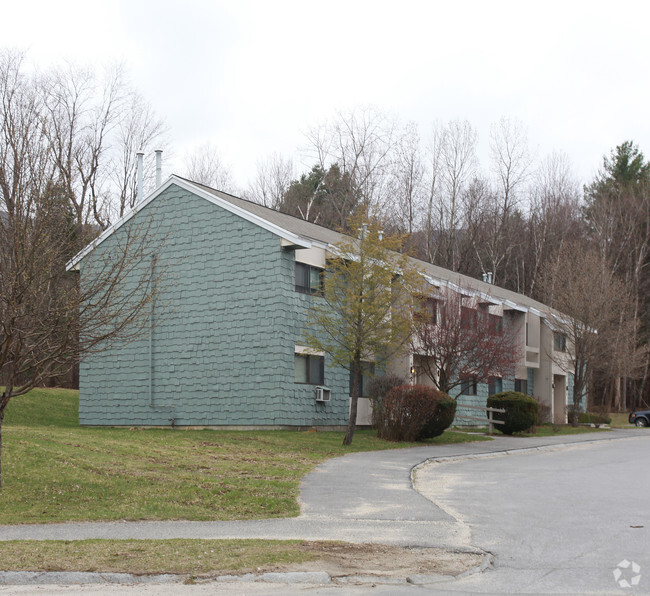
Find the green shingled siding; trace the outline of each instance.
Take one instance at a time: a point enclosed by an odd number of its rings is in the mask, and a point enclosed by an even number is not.
[[[332,389],[332,402],[325,404],[315,403],[313,386],[294,384],[294,346],[299,343],[311,297],[294,291],[294,251],[280,247],[280,237],[176,186],[172,186],[134,217],[131,226],[143,221],[156,222],[148,232],[152,247],[160,245],[156,269],[164,274],[163,289],[155,304],[151,349],[148,334],[125,346],[114,347],[82,361],[80,373],[80,423],[87,425],[169,425],[172,418],[177,425],[340,425],[348,423],[348,371],[326,367],[325,384]],[[129,227],[125,225],[81,262],[82,278],[93,259],[102,259]]]
[[[456,414],[453,424],[455,426],[476,426],[487,425],[487,412],[462,407],[465,405],[486,408],[487,406],[487,400],[489,396],[489,385],[486,383],[477,383],[477,395],[466,395],[457,393],[460,388],[456,388],[457,409]],[[514,391],[514,387],[515,383],[514,379],[502,378],[502,391]],[[462,416],[468,416],[480,418],[485,418],[486,422],[483,424],[479,421],[463,419]]]
[[[484,383],[477,383],[477,395],[471,395],[457,394],[457,405],[456,416],[452,425],[459,426],[481,426],[481,422],[473,420],[462,419],[463,415],[478,418],[486,418],[487,413],[482,411],[463,407],[465,405],[485,408],[488,396],[488,384]],[[460,390],[457,387],[456,391]]]

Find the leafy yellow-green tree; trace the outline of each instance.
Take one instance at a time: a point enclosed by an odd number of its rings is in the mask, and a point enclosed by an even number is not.
[[[343,444],[350,445],[354,434],[363,361],[370,361],[381,367],[392,356],[404,348],[412,332],[413,318],[413,296],[419,293],[423,280],[412,260],[401,252],[403,237],[384,236],[378,222],[360,215],[351,219],[349,229],[358,231],[358,238],[349,237],[333,246],[324,276],[322,292],[313,302],[305,335],[306,341],[313,349],[327,353],[335,364],[352,372],[351,404],[347,431]]]

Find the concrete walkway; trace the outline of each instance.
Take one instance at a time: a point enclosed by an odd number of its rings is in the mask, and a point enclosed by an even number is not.
[[[324,462],[303,479],[300,495],[301,515],[295,518],[224,522],[199,522],[177,521],[153,522],[98,522],[0,526],[0,541],[28,539],[41,540],[202,538],[207,539],[240,538],[324,540],[340,540],[358,543],[371,542],[395,545],[467,549],[466,529],[449,515],[414,490],[412,486],[412,470],[424,462],[433,459],[483,456],[524,449],[550,449],[577,443],[613,440],[638,436],[639,431],[633,429],[575,435],[524,438],[500,436],[490,441],[351,454]]]

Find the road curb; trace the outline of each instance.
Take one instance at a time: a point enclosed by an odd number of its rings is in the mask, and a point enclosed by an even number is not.
[[[487,451],[479,453],[447,456],[436,456],[428,458],[417,464],[412,467],[410,472],[411,482],[411,488],[417,492],[414,483],[414,475],[419,468],[431,463],[442,463],[467,460],[518,454],[520,453],[540,451],[551,451],[569,447],[579,446],[596,442],[611,440],[624,440],[633,439],[637,437],[603,436],[601,437],[569,442],[518,448]]]
[[[187,581],[189,577],[170,574],[138,575],[123,573],[76,572],[54,572],[50,571],[40,572],[18,571],[0,571],[0,586],[19,585],[30,585],[73,584],[77,585],[90,584],[134,584],[157,583],[177,583]]]

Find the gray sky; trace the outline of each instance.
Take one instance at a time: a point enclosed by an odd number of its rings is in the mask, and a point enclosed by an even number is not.
[[[125,60],[134,84],[166,121],[175,158],[166,161],[165,175],[179,168],[181,155],[195,146],[211,142],[231,168],[238,185],[244,187],[255,172],[257,161],[275,152],[301,159],[298,151],[305,143],[304,131],[342,111],[369,104],[404,121],[415,121],[425,142],[435,121],[466,118],[479,132],[479,158],[486,169],[489,126],[503,116],[519,120],[527,127],[530,144],[541,157],[555,150],[567,153],[580,180],[591,179],[608,150],[630,138],[650,157],[650,79],[648,75],[650,2],[644,1],[439,1],[375,1],[192,0],[70,1],[2,1],[1,44],[28,50],[28,59],[44,66],[61,59],[100,64]]]

